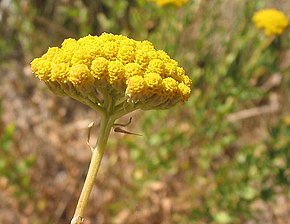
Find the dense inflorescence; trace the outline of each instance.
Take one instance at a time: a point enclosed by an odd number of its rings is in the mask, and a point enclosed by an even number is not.
[[[272,35],[281,35],[287,27],[289,25],[289,21],[285,14],[282,12],[275,9],[262,9],[264,10],[257,11],[254,15],[252,19],[255,24],[257,28],[265,30],[264,31],[265,35],[269,36]]]
[[[70,96],[77,99],[88,99],[92,102],[101,105],[105,100],[107,96],[111,96],[116,102],[123,101],[128,104],[138,105],[139,109],[164,109],[174,105],[179,102],[183,102],[187,100],[190,95],[191,89],[191,80],[185,73],[184,69],[179,66],[177,62],[169,57],[164,51],[155,49],[151,42],[147,41],[136,41],[124,36],[104,33],[99,36],[93,36],[89,35],[77,40],[71,38],[64,40],[60,48],[56,47],[52,47],[42,56],[33,60],[31,63],[32,70],[38,78],[46,83],[52,91],[58,94]]]

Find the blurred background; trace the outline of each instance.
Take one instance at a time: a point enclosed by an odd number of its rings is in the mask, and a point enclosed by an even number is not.
[[[137,111],[119,121],[126,123],[131,115],[133,120],[126,130],[143,135],[136,136],[112,133],[86,212],[85,224],[203,224],[207,223],[228,224],[287,224],[290,219],[289,185],[290,181],[290,37],[289,27],[282,35],[275,37],[266,36],[252,23],[252,16],[258,9],[274,7],[284,12],[289,18],[290,2],[286,0],[190,0],[179,8],[174,5],[160,6],[153,1],[139,0],[1,0],[0,5],[0,208],[0,223],[19,224],[57,224],[68,223],[72,217],[88,166],[91,153],[86,143],[89,123],[93,120],[97,125],[100,119],[97,113],[73,99],[56,96],[30,72],[30,63],[33,58],[41,56],[51,46],[59,46],[64,39],[70,37],[78,38],[88,34],[97,35],[106,32],[126,35],[137,40],[149,39],[158,49],[163,49],[173,58],[179,61],[193,81],[192,95],[188,102],[166,111]],[[97,126],[92,130],[91,143],[97,138]]]

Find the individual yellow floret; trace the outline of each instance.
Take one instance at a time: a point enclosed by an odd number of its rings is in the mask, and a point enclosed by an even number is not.
[[[183,83],[179,83],[178,86],[179,91],[181,95],[182,100],[184,101],[188,100],[189,96],[190,96],[191,90],[188,86]]]
[[[93,60],[95,56],[90,54],[90,52],[86,49],[88,48],[77,48],[74,53],[72,57],[71,62],[73,65],[80,64],[84,64],[88,66],[89,67],[91,65],[92,61]]]
[[[289,20],[288,19],[284,13],[278,10],[274,9],[262,9],[264,10],[257,11],[252,18],[253,22],[254,22],[257,28],[264,30],[265,35],[269,36],[272,35],[279,35],[283,33],[286,28],[289,24]]]
[[[127,95],[130,100],[134,103],[139,102],[137,101],[142,100],[145,98],[143,97],[147,95],[147,86],[143,77],[139,76],[132,76],[134,77],[130,77],[127,81],[127,86],[125,94]]]
[[[68,64],[64,63],[61,63],[57,64],[53,64],[51,71],[50,80],[53,81],[59,81],[61,83],[66,83],[68,81],[69,71],[70,68],[69,68]]]
[[[150,61],[151,60],[157,58],[157,53],[153,46],[151,42],[147,41],[141,41],[143,42],[138,42],[136,45],[135,62],[139,64],[141,66],[142,70],[146,70],[147,67]]]
[[[192,80],[186,75],[181,75],[181,79],[184,84],[190,88],[192,84]]]
[[[176,69],[177,75],[179,77],[183,77],[185,74],[186,76],[185,71],[182,67],[177,67],[177,71]]]
[[[146,73],[144,76],[144,80],[150,92],[155,93],[157,93],[160,88],[162,84],[162,80],[161,76],[157,73],[150,72],[152,73]]]
[[[135,76],[137,75],[142,76],[144,72],[142,71],[141,66],[137,63],[129,63],[125,65],[125,75],[126,79],[131,78],[129,77]]]
[[[171,60],[170,56],[164,51],[163,50],[159,50],[157,51],[156,52],[156,56],[157,58],[163,60],[161,61],[167,62]]]
[[[90,58],[94,58],[99,56],[103,56],[102,52],[103,48],[103,44],[102,43],[97,36],[93,36],[89,35],[88,36],[81,38],[77,41],[77,48],[79,48],[84,51],[85,51],[87,55],[89,55]],[[77,50],[76,48],[75,50]]]
[[[98,40],[98,37],[90,35],[86,35],[88,36],[83,37],[78,40],[77,41],[78,45],[82,46],[86,46],[84,47],[89,46],[95,44],[97,44]]]
[[[66,53],[72,57],[75,51],[80,47],[77,41],[78,40],[76,40],[72,38],[67,38],[69,39],[66,39],[62,42],[61,47],[62,45],[61,50]]]
[[[134,62],[135,58],[135,48],[133,46],[123,45],[123,46],[121,45],[119,50],[118,52],[118,56],[117,56],[120,61],[122,61],[123,64],[131,63]]]
[[[60,49],[56,55],[54,56],[53,60],[52,60],[54,64],[61,63],[68,63],[66,64],[71,65],[71,60],[73,56],[73,51],[65,51],[61,49]]]
[[[149,41],[145,40],[143,41],[138,41],[136,44],[136,48],[143,51],[150,51],[154,50],[153,51],[155,50],[153,44]]]
[[[48,51],[42,56],[42,58],[48,60],[53,61],[54,57],[59,53],[60,49],[57,47],[49,47]]]
[[[176,79],[177,75],[178,62],[177,64],[177,62],[173,60],[169,60],[166,64],[165,62],[165,68],[167,77],[171,77],[175,79]]]
[[[99,37],[99,38],[102,42],[115,41],[120,38],[118,35],[115,35],[111,33],[102,33]]]
[[[116,58],[118,54],[118,46],[116,42],[112,41],[107,41],[109,42],[104,42],[102,45],[102,50],[101,48],[102,54],[102,56],[109,60],[116,60]]]
[[[32,61],[31,66],[32,72],[36,74],[36,75],[40,80],[47,81],[50,79],[51,66],[51,62],[42,58],[37,58]]]
[[[165,66],[163,61],[159,59],[152,59],[151,61],[150,59],[148,66],[146,70],[146,73],[156,73],[162,76],[163,77],[165,73],[164,68],[165,70]]]
[[[62,43],[61,45],[63,50],[66,50],[73,49],[77,47],[77,42],[76,40],[72,38],[67,38],[69,39],[65,39]]]
[[[108,71],[109,75],[108,80],[110,84],[114,85],[118,85],[124,83],[125,83],[125,69],[123,64],[119,61],[110,61],[108,65]]]
[[[108,76],[108,67],[109,61],[106,59],[102,57],[96,57],[92,62],[91,68],[93,76],[98,80],[102,79],[106,79]]]
[[[119,46],[126,46],[131,47],[135,49],[136,47],[136,43],[138,43],[138,42],[134,40],[124,36],[119,35],[123,38],[119,38],[117,41],[119,44]]]
[[[163,79],[162,82],[163,90],[164,88],[163,96],[167,98],[173,98],[176,94],[178,91],[178,82],[172,78],[170,77]]]
[[[137,51],[136,54],[135,58],[135,62],[139,64],[142,70],[145,70],[146,69],[148,64],[149,64],[150,59],[148,54],[145,52],[141,51]]]
[[[156,52],[152,50],[146,49],[137,49],[136,52],[135,58],[135,62],[139,64],[142,70],[144,71],[146,70],[148,65],[151,60],[156,58]]]
[[[78,86],[82,85],[91,84],[94,82],[94,78],[89,69],[88,70],[88,66],[84,64],[76,64],[71,67],[69,71],[69,80],[73,85]]]

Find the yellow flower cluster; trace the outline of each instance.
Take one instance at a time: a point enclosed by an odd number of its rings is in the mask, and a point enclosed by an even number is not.
[[[290,126],[290,115],[286,116],[283,118],[283,121],[286,126]]]
[[[136,41],[124,36],[105,33],[99,36],[93,36],[89,35],[77,40],[71,38],[64,40],[61,47],[51,47],[42,57],[34,59],[31,63],[32,70],[38,78],[42,80],[49,86],[51,90],[58,94],[67,95],[79,99],[79,96],[86,99],[90,99],[91,102],[100,104],[108,96],[112,96],[114,101],[118,101],[124,100],[124,103],[136,105],[142,109],[161,109],[170,107],[181,101],[186,101],[190,95],[191,89],[191,80],[185,73],[184,69],[179,66],[177,62],[169,57],[164,51],[155,49],[151,42],[147,41]],[[101,92],[102,98],[99,97]]]
[[[283,32],[289,24],[289,20],[288,19],[284,13],[275,9],[262,9],[264,10],[257,11],[252,18],[252,19],[255,24],[257,28],[265,30],[264,31],[265,35],[269,36],[272,35],[279,35],[283,33]]]
[[[158,6],[162,7],[168,5],[174,5],[178,7],[180,7],[187,3],[189,1],[187,0],[149,0],[155,2]]]

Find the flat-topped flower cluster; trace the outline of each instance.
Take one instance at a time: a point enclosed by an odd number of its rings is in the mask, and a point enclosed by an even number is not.
[[[90,100],[95,103],[103,101],[99,95],[110,95],[119,101],[123,98],[127,103],[138,104],[139,109],[165,109],[181,101],[186,101],[190,95],[191,89],[191,80],[185,73],[184,69],[179,66],[177,62],[169,57],[164,51],[155,49],[151,42],[147,41],[136,41],[122,35],[116,35],[105,33],[99,36],[93,36],[89,35],[77,40],[71,38],[64,40],[60,48],[56,47],[51,47],[42,57],[34,59],[31,64],[32,70],[39,79],[44,81],[49,86],[51,90],[59,94],[72,96],[79,95]]]

